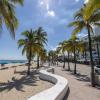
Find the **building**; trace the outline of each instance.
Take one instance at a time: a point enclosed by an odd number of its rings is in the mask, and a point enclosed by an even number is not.
[[[99,42],[94,41],[93,43],[92,41],[92,48],[93,52],[92,50],[93,56],[94,59],[98,58],[98,52],[99,50],[99,59],[100,57],[100,39]],[[94,37],[96,37],[100,36],[100,27],[94,27],[94,34],[91,35],[92,39]],[[81,40],[85,42],[87,42],[87,43],[86,47],[88,44],[88,35],[85,36],[80,39]],[[89,54],[90,56],[89,51],[86,52],[87,58],[89,58]],[[80,56],[81,58],[83,57],[81,56]],[[98,45],[98,49],[97,48]]]

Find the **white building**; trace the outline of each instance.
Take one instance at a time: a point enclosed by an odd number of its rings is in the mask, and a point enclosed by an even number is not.
[[[95,27],[94,30],[95,35],[94,33],[95,36],[100,36],[100,27]]]
[[[98,57],[97,52],[97,43],[95,41],[92,45],[93,50],[92,53],[93,51],[93,56],[94,58]],[[100,36],[100,27],[94,27],[94,34],[91,35],[91,37]],[[87,46],[88,44],[88,35],[85,36],[80,39],[85,42],[87,42]],[[100,41],[98,44],[99,48],[99,53],[100,51]],[[87,56],[89,57],[89,52],[87,52]]]

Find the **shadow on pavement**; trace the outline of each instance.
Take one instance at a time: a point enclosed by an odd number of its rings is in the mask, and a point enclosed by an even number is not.
[[[70,93],[70,88],[68,86],[68,90],[63,99],[64,100],[68,100],[68,97]]]

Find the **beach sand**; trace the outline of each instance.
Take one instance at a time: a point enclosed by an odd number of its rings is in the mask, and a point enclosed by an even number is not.
[[[40,92],[53,86],[53,84],[39,79],[38,76],[38,75],[32,66],[31,69],[32,67],[31,72],[31,76],[27,76],[26,74],[27,68],[27,66],[23,65],[24,66],[19,66],[11,68],[11,64],[9,64],[5,66],[7,67],[7,66],[10,68],[6,69],[0,70],[0,100],[27,100],[27,98],[32,96],[35,95],[35,94]]]

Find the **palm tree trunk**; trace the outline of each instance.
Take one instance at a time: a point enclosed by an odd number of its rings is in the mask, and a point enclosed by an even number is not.
[[[52,66],[54,63],[53,54],[52,57]]]
[[[74,70],[74,74],[76,74],[76,58],[75,47],[74,48],[74,64],[75,62]]]
[[[69,51],[68,53],[68,71],[70,71],[70,67],[69,60]]]
[[[88,35],[89,45],[90,57],[91,69],[91,84],[94,88],[95,86],[95,79],[94,68],[92,55],[92,47],[91,42],[90,29],[89,29],[87,24]]]
[[[100,60],[99,48],[99,45],[97,41],[97,48],[98,60]],[[100,64],[100,61],[97,63]]]
[[[40,66],[39,65],[39,56],[37,56],[37,68],[38,70]]]
[[[57,56],[57,67],[58,65],[58,54]]]
[[[48,66],[50,66],[50,56],[48,56]]]
[[[86,48],[84,52],[85,52],[85,62],[87,60],[86,53]]]
[[[31,63],[30,65],[31,61],[29,58],[28,63],[28,68],[27,75],[30,75],[30,67]]]
[[[58,59],[57,61],[57,67],[58,65]]]
[[[49,57],[48,64],[49,62],[49,67],[51,62],[50,58]]]
[[[84,57],[84,50],[83,52],[83,59]]]
[[[31,48],[30,50],[28,62],[28,68],[27,75],[30,75],[30,71],[31,59]]]
[[[64,57],[64,61],[63,68],[65,68],[65,54]]]

